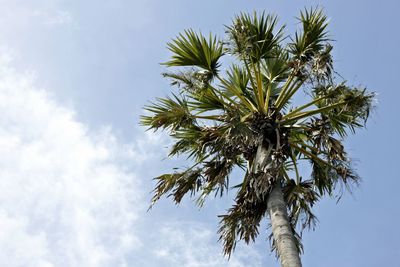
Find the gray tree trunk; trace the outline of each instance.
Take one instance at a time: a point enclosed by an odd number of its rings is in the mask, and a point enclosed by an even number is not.
[[[295,239],[290,224],[287,212],[287,206],[284,200],[280,180],[278,177],[272,177],[278,175],[276,170],[279,167],[274,163],[271,149],[267,149],[260,145],[257,150],[252,172],[256,173],[262,171],[265,173],[264,178],[270,183],[275,183],[271,192],[270,192],[267,204],[270,220],[272,227],[272,231],[278,253],[282,267],[302,267],[298,249],[295,243]]]
[[[287,211],[287,206],[285,202],[283,197],[281,185],[279,179],[275,184],[275,185],[268,199],[267,205],[271,223],[273,235],[282,267],[302,267],[298,249],[295,243],[295,238],[292,231],[289,221]]]

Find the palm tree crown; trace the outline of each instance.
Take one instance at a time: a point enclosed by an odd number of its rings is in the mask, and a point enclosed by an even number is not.
[[[342,143],[348,132],[364,126],[371,110],[374,94],[363,88],[352,87],[341,81],[333,70],[332,49],[327,30],[328,21],[320,8],[302,11],[299,18],[301,28],[291,37],[284,34],[284,26],[279,27],[276,16],[261,14],[240,14],[233,19],[232,25],[226,28],[227,38],[222,41],[213,35],[205,36],[192,30],[186,30],[167,45],[172,54],[171,59],[164,64],[173,70],[164,74],[178,89],[171,97],[159,98],[144,108],[149,112],[141,118],[142,124],[149,128],[166,130],[175,141],[169,156],[185,154],[194,164],[189,168],[156,177],[157,183],[154,193],[153,203],[166,194],[178,204],[186,194],[197,197],[197,203],[201,206],[208,195],[221,196],[229,190],[236,191],[235,203],[221,218],[219,232],[225,254],[230,255],[238,240],[254,241],[258,234],[260,222],[267,214],[267,200],[274,185],[280,183],[293,233],[300,242],[300,232],[305,228],[314,226],[316,218],[312,211],[313,206],[323,195],[334,196],[338,184],[347,187],[360,179],[352,168]],[[231,186],[229,182],[231,171],[237,167],[243,169],[245,175],[238,183]],[[266,149],[266,162],[255,163],[260,146]],[[309,179],[303,179],[300,170],[304,164],[309,164],[311,172]],[[299,91],[304,91],[303,95],[299,98]]]

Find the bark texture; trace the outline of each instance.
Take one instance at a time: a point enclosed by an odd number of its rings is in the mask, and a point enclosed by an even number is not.
[[[263,184],[268,186],[264,189],[260,190],[268,194],[267,206],[272,228],[273,236],[281,263],[281,267],[302,267],[298,249],[296,245],[295,240],[290,224],[287,212],[287,206],[284,200],[281,186],[281,182],[278,176],[278,169],[280,164],[274,158],[272,149],[268,149],[260,145],[257,150],[253,172],[256,173],[260,172],[264,173],[261,179],[265,179]],[[266,188],[269,188],[267,193]]]
[[[268,211],[272,228],[273,235],[282,267],[302,267],[298,249],[295,243],[295,238],[292,231],[289,221],[287,211],[287,207],[283,197],[280,181],[277,181],[269,197],[267,205],[268,205]]]

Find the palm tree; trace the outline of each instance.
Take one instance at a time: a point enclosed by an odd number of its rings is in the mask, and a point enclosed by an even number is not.
[[[301,27],[292,37],[284,36],[284,26],[279,27],[277,17],[272,15],[242,13],[234,18],[231,26],[226,28],[227,38],[223,42],[212,35],[206,36],[187,29],[167,45],[173,56],[165,65],[173,70],[164,74],[178,90],[170,97],[160,98],[145,107],[147,114],[141,118],[142,124],[150,129],[167,131],[175,141],[169,156],[187,155],[191,163],[190,167],[156,177],[157,183],[152,201],[152,205],[165,194],[179,204],[185,195],[196,196],[196,203],[201,206],[209,195],[222,196],[229,190],[235,191],[234,205],[221,218],[219,232],[225,255],[230,256],[238,240],[243,240],[248,243],[257,237],[261,220],[268,217],[272,229],[271,240],[283,267],[301,266],[300,255],[302,249],[300,237],[303,229],[315,227],[316,218],[311,208],[323,196],[337,196],[335,189],[348,188],[360,180],[352,168],[342,142],[349,132],[364,126],[371,110],[374,94],[365,89],[348,86],[333,69],[332,48],[327,30],[327,18],[319,8],[301,11],[299,19]],[[244,177],[231,186],[229,182],[238,178],[229,176],[235,167],[243,170]],[[304,179],[300,172],[307,164],[311,173],[309,179]],[[222,64],[230,66],[222,70]]]

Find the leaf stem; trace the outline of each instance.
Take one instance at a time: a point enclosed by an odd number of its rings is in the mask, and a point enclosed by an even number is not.
[[[286,95],[284,95],[282,100],[281,100],[279,104],[277,104],[277,109],[280,110],[284,105],[297,91],[303,84],[304,82],[304,80],[299,80],[297,79],[293,84],[289,90]]]
[[[345,102],[347,101],[342,101],[335,104],[330,105],[322,108],[320,108],[313,110],[308,111],[299,113],[298,114],[286,119],[281,121],[282,124],[288,124],[291,122],[307,117],[320,113],[331,110],[332,109],[340,106],[347,103]]]
[[[291,111],[287,114],[283,116],[283,119],[289,118],[296,114],[300,111],[317,103],[320,101],[325,99],[329,97],[332,94],[327,94],[327,95],[317,98],[312,101],[297,108]]]
[[[288,89],[294,77],[293,75],[290,75],[288,79],[286,81],[282,88],[283,88],[278,96],[278,97],[275,102],[275,106],[277,106],[277,105],[281,100],[284,94],[286,94],[286,92]]]

